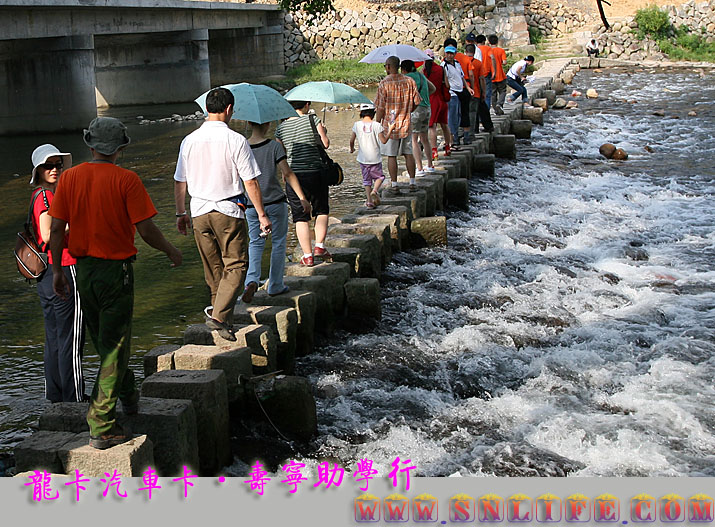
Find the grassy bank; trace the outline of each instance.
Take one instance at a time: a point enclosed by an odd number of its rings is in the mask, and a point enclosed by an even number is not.
[[[316,63],[302,65],[291,69],[286,72],[287,77],[296,84],[300,84],[310,81],[322,81],[326,80],[344,83],[353,86],[376,84],[385,76],[384,64],[367,64],[361,63],[356,59],[345,59],[343,60],[322,60]]]

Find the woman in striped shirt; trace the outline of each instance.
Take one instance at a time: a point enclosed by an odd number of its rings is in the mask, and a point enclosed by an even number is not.
[[[303,253],[300,263],[305,266],[314,266],[314,257],[320,258],[324,261],[331,261],[332,257],[323,244],[327,233],[329,208],[328,185],[322,176],[322,163],[319,149],[318,139],[322,143],[321,147],[328,148],[330,143],[326,129],[317,116],[309,113],[310,101],[291,101],[297,115],[282,122],[276,129],[275,138],[285,147],[288,163],[298,179],[301,187],[311,205],[311,213],[306,213],[300,200],[291,187],[287,186],[286,191],[299,244]],[[315,219],[314,233],[315,237],[315,249],[311,251],[311,239],[310,226],[311,214]]]

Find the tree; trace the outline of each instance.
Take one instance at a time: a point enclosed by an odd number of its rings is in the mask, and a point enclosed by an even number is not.
[[[452,21],[449,15],[448,10],[449,6],[445,6],[445,0],[436,0],[442,17],[445,23],[445,25],[447,36],[451,36],[452,28]]]
[[[283,10],[290,11],[298,11],[302,10],[312,17],[335,9],[332,0],[279,0],[279,4]]]
[[[606,0],[597,0],[597,4],[599,11],[600,16],[602,21],[603,21],[604,25],[607,30],[611,27],[610,26],[608,22],[603,8],[602,3],[604,3],[609,6],[611,6],[611,4]]]

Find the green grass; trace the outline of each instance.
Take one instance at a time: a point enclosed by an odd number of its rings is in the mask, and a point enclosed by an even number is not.
[[[378,83],[385,75],[384,64],[369,64],[359,63],[357,59],[344,59],[342,60],[323,60],[313,64],[308,64],[289,69],[286,74],[290,80],[296,84],[312,81],[320,81],[327,80],[344,83],[352,86]]]

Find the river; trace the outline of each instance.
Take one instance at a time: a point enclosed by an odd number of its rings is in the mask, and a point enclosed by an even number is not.
[[[573,86],[583,91],[593,86],[601,95],[595,100],[579,99],[579,110],[547,112],[544,127],[535,127],[531,141],[519,141],[516,162],[498,162],[495,180],[473,180],[470,212],[448,211],[449,248],[397,254],[383,275],[383,320],[361,334],[339,333],[297,364],[297,374],[309,377],[316,388],[320,436],[309,445],[282,445],[285,454],[310,466],[327,457],[349,467],[365,457],[384,471],[397,456],[410,458],[422,476],[475,475],[575,475],[634,476],[715,475],[715,338],[715,251],[713,181],[715,161],[715,83],[692,72],[604,71],[580,71]],[[193,241],[173,233],[172,175],[180,140],[198,124],[191,122],[137,126],[136,115],[152,118],[193,112],[193,106],[112,109],[109,114],[126,120],[133,141],[119,163],[140,173],[160,213],[156,222],[185,253],[184,267],[170,271],[164,257],[139,242],[132,367],[141,379],[141,353],[159,344],[177,342],[185,325],[200,321],[207,294]],[[0,311],[0,453],[8,451],[29,432],[42,409],[42,318],[36,294],[15,272],[10,247],[27,205],[31,150],[47,141],[74,153],[76,163],[89,156],[79,135],[2,139],[2,185],[9,205],[0,235],[7,250],[3,257]],[[356,163],[347,148],[350,124],[357,116],[350,111],[327,114],[332,154],[348,171],[346,182],[333,197],[333,214],[340,217],[361,201],[362,191]],[[598,146],[604,142],[614,142],[631,154],[626,163],[599,159]],[[85,357],[90,380],[97,366],[90,348]],[[237,459],[230,471],[241,475],[250,459]],[[252,439],[276,442],[266,434]]]

